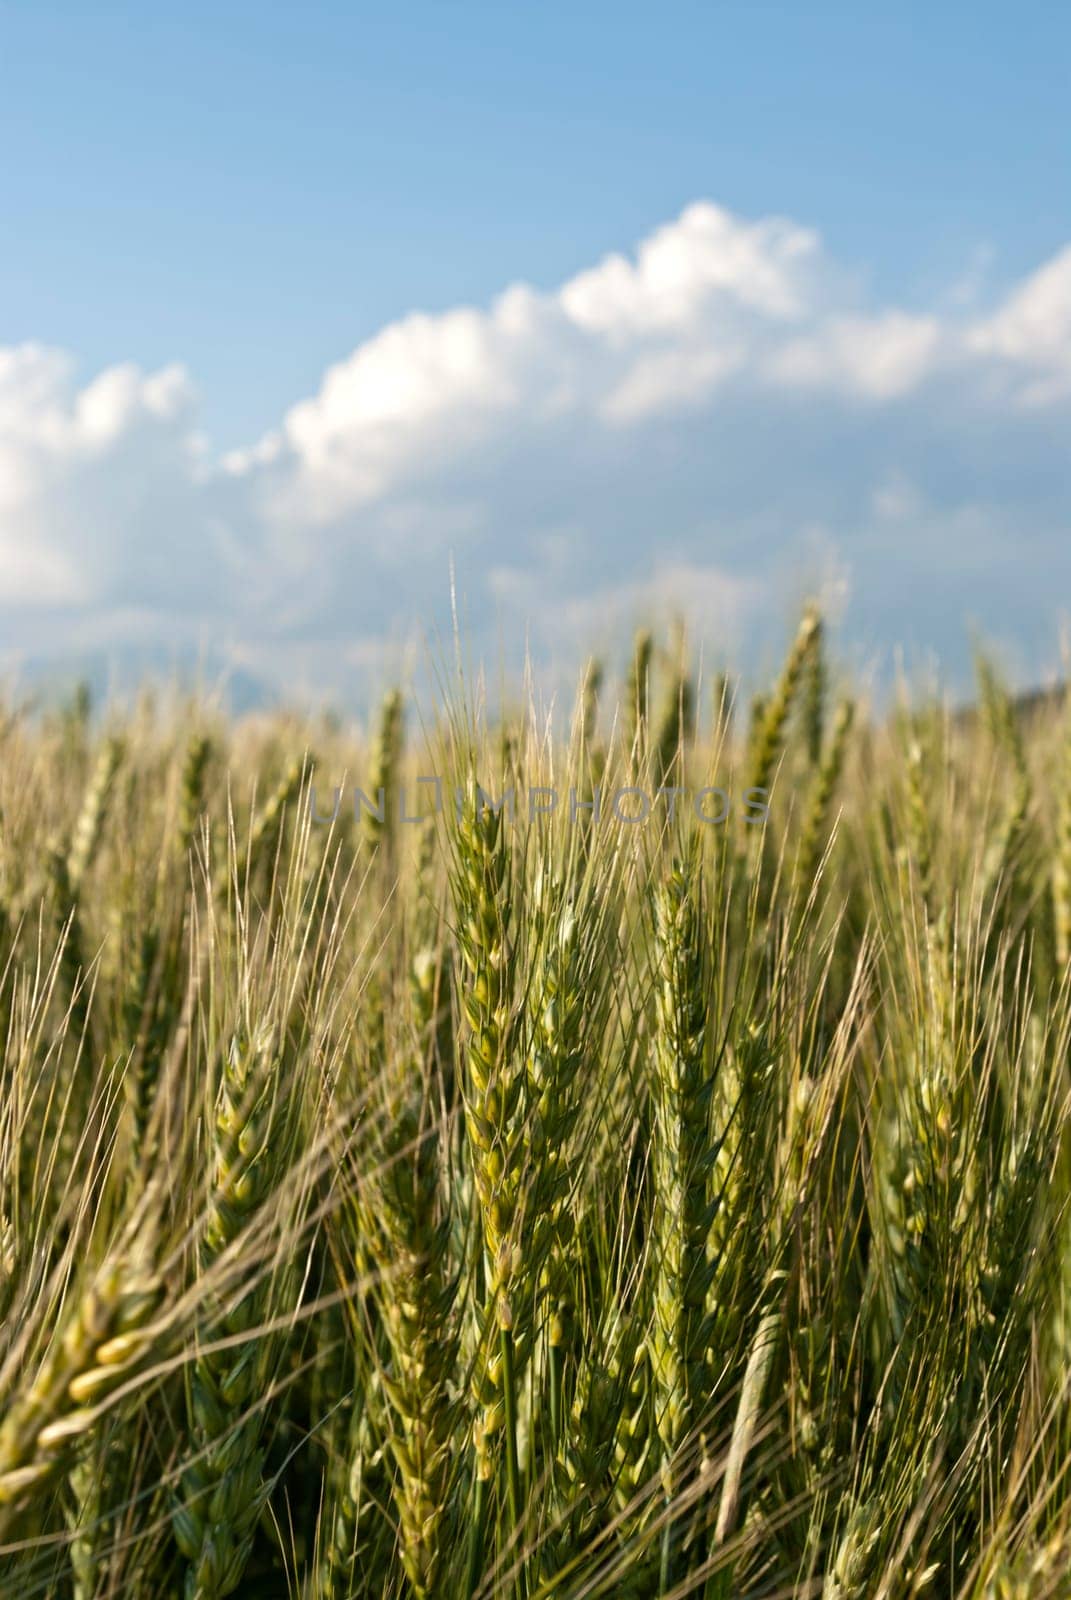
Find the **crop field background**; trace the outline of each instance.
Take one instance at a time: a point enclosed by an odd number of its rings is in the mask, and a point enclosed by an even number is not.
[[[732,675],[700,679],[681,642],[641,635],[619,672],[590,664],[571,710],[492,709],[471,677],[449,682],[433,714],[389,693],[366,738],[333,721],[280,714],[229,721],[209,705],[145,695],[127,712],[6,709],[0,733],[0,1592],[5,1599],[508,1597],[1035,1597],[1071,1595],[1071,1237],[1067,1212],[1071,917],[1071,721],[1059,698],[1017,707],[983,658],[971,713],[907,692],[879,718],[838,677],[818,613],[807,611],[776,679],[746,704]]]

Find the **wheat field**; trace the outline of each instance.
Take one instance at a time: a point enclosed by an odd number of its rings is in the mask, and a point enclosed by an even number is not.
[[[1067,1210],[1071,919],[1071,719],[1057,697],[1023,709],[983,657],[971,713],[905,690],[888,716],[869,711],[837,669],[819,613],[808,608],[776,678],[746,704],[732,675],[700,676],[681,641],[641,633],[617,675],[590,662],[571,708],[489,707],[477,681],[451,677],[434,710],[390,692],[365,735],[325,716],[267,715],[230,721],[209,703],[147,692],[127,711],[6,707],[0,732],[0,1595],[68,1600],[557,1597],[1035,1597],[1071,1595],[1071,1235]]]

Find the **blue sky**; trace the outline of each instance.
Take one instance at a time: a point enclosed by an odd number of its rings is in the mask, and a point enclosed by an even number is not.
[[[830,251],[905,304],[928,301],[983,262],[993,283],[1010,282],[1067,241],[1071,201],[1071,12],[1064,6],[711,4],[505,6],[470,4],[361,5],[1,6],[0,133],[5,148],[0,298],[4,342],[33,338],[74,350],[88,369],[122,357],[150,366],[180,357],[198,377],[213,438],[229,447],[261,432],[343,352],[404,312],[486,300],[519,278],[549,289],[609,250],[626,249],[699,196],[745,214],[783,213],[819,226]]]
[[[19,546],[18,507],[42,557],[15,585],[49,611],[107,637],[125,615],[150,636],[156,595],[143,547],[126,565],[146,578],[110,589],[70,571],[75,540],[57,521],[105,484],[98,525],[102,571],[123,569],[125,542],[166,546],[217,542],[294,581],[297,508],[287,530],[264,524],[263,487],[234,505],[224,455],[242,452],[241,480],[254,472],[252,449],[283,430],[293,407],[323,395],[324,374],[413,313],[489,307],[512,284],[550,296],[615,252],[627,259],[699,201],[749,227],[778,217],[817,240],[805,319],[915,317],[1002,360],[1025,361],[1022,331],[984,333],[1017,291],[1071,242],[1071,12],[1055,5],[835,6],[750,4],[642,6],[262,6],[104,7],[0,4],[0,348],[63,352],[64,369],[19,363],[8,410],[17,421],[43,383],[67,416],[95,377],[133,362],[143,380],[178,365],[183,376],[131,404],[167,427],[141,452],[139,423],[72,485],[56,457],[34,455],[35,498],[26,499],[19,456],[3,539]],[[756,529],[801,508],[779,556],[803,566],[857,570],[852,504],[901,504],[904,517],[943,528],[965,576],[964,606],[988,624],[1009,602],[998,546],[1015,522],[1050,555],[1068,529],[1068,495],[1059,478],[1069,413],[1051,383],[1041,406],[1008,387],[981,418],[966,401],[978,384],[935,360],[878,418],[841,394],[808,450],[793,442],[801,419],[701,377],[683,378],[690,408],[633,436],[628,451],[656,462],[657,508],[683,530],[654,563],[638,529],[609,565],[616,445],[580,461],[529,420],[539,392],[527,390],[508,435],[465,436],[465,477],[427,506],[410,469],[315,514],[300,537],[305,556],[337,562],[339,575],[373,568],[385,534],[369,524],[370,504],[409,527],[422,559],[442,574],[451,552],[482,549],[457,527],[530,506],[532,483],[555,479],[543,519],[494,593],[472,596],[477,612],[522,589],[535,607],[586,602],[612,574],[636,585],[699,567],[748,584],[760,576]],[[793,462],[785,496],[763,498],[763,463],[738,483],[702,480],[710,443],[745,427]],[[946,589],[904,607],[903,632],[939,647],[963,628]],[[522,582],[559,539],[581,548],[555,592]],[[1052,630],[1054,597],[1026,580],[1007,634],[1022,640],[1031,614]],[[425,598],[389,572],[381,580],[399,628],[422,612]],[[848,601],[861,644],[889,645],[891,626]],[[366,464],[362,404],[330,424]],[[1047,338],[1063,338],[1062,279],[1043,293]],[[896,568],[879,530],[864,548],[863,573]],[[872,475],[865,486],[836,462],[848,438]],[[336,627],[327,607],[292,623],[296,632]],[[686,364],[690,332],[658,358]],[[748,345],[747,363],[768,361],[765,337]],[[703,530],[699,509],[706,487],[716,525]],[[188,624],[204,628],[207,611],[190,598]],[[455,428],[449,382],[436,404]],[[307,450],[300,491],[316,498]],[[796,342],[777,370],[806,364]],[[540,436],[523,460],[518,435]],[[995,558],[979,573],[979,540]],[[247,616],[233,638],[258,632]]]

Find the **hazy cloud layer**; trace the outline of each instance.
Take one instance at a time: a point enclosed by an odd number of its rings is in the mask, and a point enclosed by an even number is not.
[[[1030,672],[1055,658],[1060,608],[1071,593],[1071,482],[1066,465],[1071,402],[1071,246],[985,310],[918,312],[871,304],[811,230],[781,218],[748,222],[704,202],[641,242],[632,258],[612,255],[549,294],[514,284],[490,306],[403,318],[344,358],[259,441],[220,460],[199,433],[196,382],[179,365],[150,374],[120,364],[81,384],[67,354],[32,345],[0,350],[0,590],[9,661],[115,646],[217,654],[307,692],[359,689],[385,641],[393,655],[419,627],[448,626],[450,557],[456,566],[459,602],[477,646],[516,662],[527,638],[535,655],[567,663],[647,613],[683,613],[712,649],[759,646],[803,591],[819,587],[843,610],[846,645],[877,654],[899,640],[961,659],[969,618],[997,636]]]

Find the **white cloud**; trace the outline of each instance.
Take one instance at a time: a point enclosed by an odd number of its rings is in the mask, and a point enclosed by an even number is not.
[[[517,284],[484,312],[463,308],[436,316],[412,315],[391,326],[328,371],[317,394],[292,408],[279,431],[227,464],[237,476],[275,463],[284,477],[273,485],[277,514],[327,520],[381,499],[409,478],[460,454],[493,448],[502,435],[574,415],[580,424],[630,422],[700,403],[747,364],[783,326],[797,324],[819,299],[819,246],[815,234],[778,219],[748,224],[709,204],[696,204],[640,245],[635,263],[614,255],[547,295]]]
[[[1047,404],[1071,393],[1071,244],[1019,286],[993,316],[982,320],[971,330],[968,340],[969,349],[981,355],[996,355],[1014,368],[1021,368],[1027,380],[1021,392],[1023,398],[1035,404]]]
[[[283,674],[288,663],[366,665],[375,641],[405,637],[416,620],[444,620],[451,552],[473,626],[493,640],[495,611],[517,643],[531,615],[533,645],[564,652],[592,628],[613,629],[623,615],[675,608],[712,633],[751,635],[782,617],[804,574],[850,574],[853,616],[881,643],[902,633],[904,611],[954,638],[966,612],[1017,628],[1033,602],[1045,618],[1071,568],[1071,502],[1063,460],[1071,385],[1071,246],[992,306],[951,293],[928,313],[866,302],[810,229],[780,218],[746,221],[704,202],[641,241],[633,258],[613,254],[549,293],[513,284],[488,307],[406,316],[341,360],[258,441],[215,460],[199,435],[196,391],[180,365],[152,373],[119,364],[80,384],[70,357],[32,344],[0,352],[0,606],[14,647],[56,653],[72,638],[160,634],[191,643],[206,636]],[[1008,580],[1025,529],[1047,571]],[[940,579],[920,599],[911,586],[939,548]]]
[[[891,400],[915,390],[936,367],[942,341],[942,329],[935,318],[912,316],[899,312],[888,312],[876,317],[835,317],[810,334],[789,341],[776,350],[766,368],[774,384],[780,382],[791,386],[840,388],[851,394],[874,400]]]
[[[744,369],[747,358],[746,347],[726,340],[718,347],[676,348],[656,351],[638,358],[616,387],[612,389],[600,406],[600,415],[610,423],[631,424],[684,407],[698,407],[720,385]]]
[[[62,353],[30,344],[0,351],[0,568],[6,605],[17,604],[30,632],[26,609],[33,606],[93,609],[133,600],[160,604],[205,601],[201,572],[215,557],[207,534],[203,452],[195,427],[195,398],[188,376],[177,364],[147,375],[127,363],[109,368],[79,389],[71,359]]]
[[[688,207],[677,221],[659,229],[639,247],[635,265],[616,254],[566,284],[558,296],[567,316],[580,327],[619,342],[654,332],[689,331],[719,301],[777,320],[801,316],[806,304],[808,270],[820,253],[816,234],[779,218],[749,224],[706,202]]]

